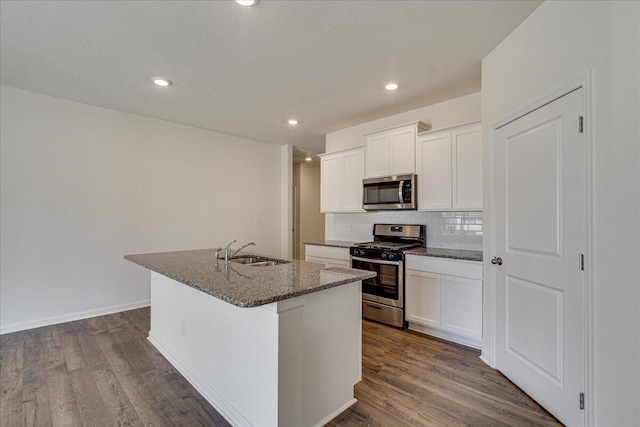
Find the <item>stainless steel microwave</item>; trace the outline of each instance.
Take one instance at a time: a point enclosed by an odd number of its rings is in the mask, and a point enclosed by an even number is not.
[[[368,211],[381,210],[417,210],[417,194],[416,183],[417,181],[415,173],[410,175],[403,175],[380,178],[363,179],[363,209]]]

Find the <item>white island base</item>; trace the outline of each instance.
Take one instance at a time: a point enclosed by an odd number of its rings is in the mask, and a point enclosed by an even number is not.
[[[253,308],[238,307],[157,273],[151,271],[151,328],[148,339],[196,389],[234,426],[283,426],[302,427],[323,425],[357,401],[353,396],[354,385],[361,380],[361,281],[355,282]]]

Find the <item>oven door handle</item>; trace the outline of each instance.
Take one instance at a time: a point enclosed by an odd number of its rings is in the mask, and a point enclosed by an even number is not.
[[[372,263],[377,264],[394,265],[399,266],[401,262],[402,261],[387,261],[375,259],[362,258],[358,257],[353,257],[352,255],[351,259],[353,260]]]

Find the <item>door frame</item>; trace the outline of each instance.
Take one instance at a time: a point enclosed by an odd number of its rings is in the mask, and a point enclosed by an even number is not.
[[[595,118],[593,114],[594,109],[592,104],[593,84],[592,70],[588,70],[581,75],[512,113],[497,121],[488,125],[485,129],[488,145],[488,199],[489,203],[485,203],[484,216],[489,229],[485,236],[486,240],[484,247],[483,278],[486,285],[483,297],[484,348],[480,357],[492,367],[496,368],[496,269],[489,261],[496,253],[495,190],[494,174],[495,134],[498,129],[580,88],[584,88],[585,123],[584,128],[586,144],[586,151],[583,194],[586,201],[586,210],[584,217],[586,244],[585,264],[586,286],[583,300],[585,331],[584,341],[585,345],[585,426],[592,426],[595,420],[594,413],[595,404],[594,373],[594,273],[594,215],[593,192],[594,188],[593,177],[593,145],[592,141]]]

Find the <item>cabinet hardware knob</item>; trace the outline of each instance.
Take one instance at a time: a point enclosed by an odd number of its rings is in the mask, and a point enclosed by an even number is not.
[[[494,257],[491,261],[492,264],[497,265],[502,265],[502,258],[500,257]]]

